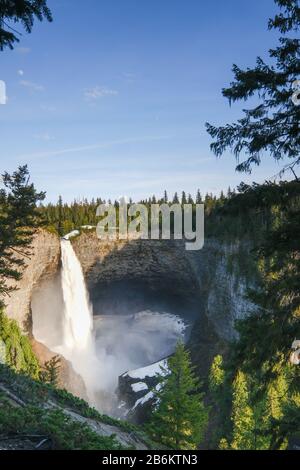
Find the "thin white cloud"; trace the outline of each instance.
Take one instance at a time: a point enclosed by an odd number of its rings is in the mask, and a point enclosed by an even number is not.
[[[135,79],[136,77],[137,76],[133,73],[125,72],[123,74],[125,78],[130,79]]]
[[[107,96],[114,96],[118,95],[118,91],[116,90],[101,86],[94,86],[96,87],[89,88],[84,90],[84,95],[87,100],[97,100]]]
[[[14,50],[17,50],[15,51],[21,54],[27,54],[32,50],[28,47],[18,47]]]
[[[46,132],[41,134],[36,134],[35,133],[34,138],[39,140],[48,141],[53,140],[53,137],[49,135],[50,134]]]
[[[19,74],[17,75],[23,76],[24,75],[24,71],[21,69],[19,69],[17,73]]]
[[[52,105],[43,105],[45,104],[41,105],[40,107],[43,111],[50,112],[54,112],[56,111],[56,107]]]
[[[20,85],[30,90],[31,91],[42,91],[44,90],[44,86],[43,85],[37,84],[33,82],[25,80],[22,80],[18,83],[20,83]]]
[[[132,138],[122,139],[104,142],[100,144],[97,144],[82,146],[60,149],[49,151],[35,152],[37,153],[19,155],[15,158],[21,159],[44,158],[72,153],[81,152],[90,150],[94,150],[103,149],[111,147],[115,145],[122,145],[130,143],[135,143],[151,141],[170,139],[170,136],[144,136],[146,137]]]
[[[124,79],[125,79],[128,84],[134,84],[136,82],[137,76],[133,73],[125,72],[122,74]]]

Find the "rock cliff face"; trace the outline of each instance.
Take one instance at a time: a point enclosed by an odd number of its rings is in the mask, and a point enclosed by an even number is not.
[[[257,275],[251,264],[251,243],[223,243],[216,239],[208,239],[201,251],[187,252],[182,242],[137,240],[128,242],[103,242],[97,239],[95,235],[87,234],[76,238],[73,242],[74,248],[83,266],[94,306],[95,313],[121,313],[124,301],[131,312],[149,308],[152,301],[150,294],[164,304],[165,309],[188,317],[193,322],[189,342],[189,346],[200,377],[205,380],[214,356],[226,352],[229,341],[236,337],[234,325],[235,320],[243,318],[255,309],[255,305],[245,298],[247,287],[255,286]],[[123,374],[119,379],[119,396],[129,411],[126,416],[132,421],[142,423],[150,410],[151,400],[148,400],[150,384],[142,388],[143,381],[137,369],[134,381],[129,374]]]
[[[207,239],[204,248],[199,251],[186,251],[181,241],[152,241],[144,240],[114,241],[103,241],[98,239],[95,233],[84,233],[72,240],[73,247],[82,265],[95,314],[135,313],[147,309],[177,313],[185,317],[193,323],[190,336],[189,345],[200,376],[206,378],[213,356],[226,350],[226,344],[236,336],[234,322],[255,310],[255,306],[245,299],[246,288],[255,286],[257,275],[253,270],[251,264],[250,243],[223,243],[217,239]],[[55,280],[59,272],[60,260],[60,243],[58,237],[41,230],[34,239],[32,257],[28,262],[22,279],[18,284],[19,289],[15,291],[7,301],[6,313],[15,319],[24,331],[32,333],[30,304],[33,291],[48,279]],[[132,395],[131,402],[135,399],[135,391],[124,381],[123,394],[126,399],[126,385]],[[137,390],[137,399],[143,398],[146,390]]]
[[[235,336],[234,321],[245,316],[256,307],[244,298],[248,286],[254,286],[255,277],[239,265],[251,257],[249,244],[224,244],[215,239],[207,240],[203,249],[199,251],[185,251],[182,241],[160,241],[142,240],[120,241],[102,241],[97,238],[95,233],[83,233],[72,241],[76,253],[82,265],[96,313],[103,313],[97,310],[109,303],[111,309],[114,303],[118,306],[117,294],[131,302],[133,309],[149,308],[149,301],[159,297],[161,303],[166,302],[177,309],[185,310],[191,307],[199,318],[199,311],[205,314],[213,325],[218,335],[226,340],[231,339]],[[54,278],[60,267],[60,243],[58,237],[45,231],[40,231],[34,239],[32,259],[26,260],[26,267],[21,281],[17,283],[17,288],[6,301],[6,312],[9,317],[15,319],[24,331],[31,332],[30,302],[33,290],[48,278]]]
[[[95,313],[99,314],[108,313],[130,313],[150,308],[155,308],[163,310],[183,313],[188,310],[198,310],[199,300],[199,295],[197,278],[191,265],[185,254],[184,245],[179,241],[153,241],[149,240],[113,241],[101,241],[93,234],[83,234],[72,241],[74,249],[83,267]],[[130,312],[124,310],[124,304]]]
[[[203,249],[197,252],[187,252],[186,254],[195,273],[198,283],[198,290],[201,294],[202,300],[207,318],[214,325],[217,335],[225,340],[233,340],[236,336],[236,332],[234,328],[234,324],[236,320],[244,318],[255,310],[255,305],[246,298],[247,289],[255,287],[258,274],[252,260],[253,256],[251,253],[252,246],[250,242],[245,242],[223,243],[216,239],[207,239]]]
[[[30,334],[32,329],[31,326],[31,320],[30,305],[32,293],[34,289],[42,280],[55,275],[58,269],[60,261],[60,247],[59,238],[55,235],[41,229],[34,238],[32,245],[32,255],[30,259],[25,259],[26,267],[24,270],[22,279],[18,283],[10,282],[11,287],[16,285],[17,289],[11,293],[9,298],[5,299],[6,307],[6,314],[11,318],[16,320],[23,331]]]
[[[58,380],[58,387],[69,391],[74,395],[87,400],[87,395],[85,386],[81,376],[76,373],[73,368],[71,363],[64,358],[65,357],[60,356],[60,368]],[[43,365],[52,358],[58,355],[51,351],[43,344],[39,342],[32,338],[31,340],[31,344],[33,351],[38,358],[41,365]]]
[[[143,300],[148,303],[147,293],[159,298],[161,303],[167,299],[170,307],[179,308],[181,315],[190,308],[193,312],[193,318],[201,321],[205,315],[215,330],[217,335],[225,340],[231,340],[236,336],[234,321],[244,317],[255,309],[255,305],[245,299],[247,287],[255,285],[256,274],[250,270],[251,243],[222,243],[215,239],[208,239],[201,251],[185,251],[182,241],[158,241],[142,240],[106,242],[97,239],[96,234],[83,234],[72,242],[83,267],[96,313],[102,313],[100,309],[108,303],[110,310],[119,297],[123,299],[133,297],[131,308],[149,308],[149,304],[141,306],[140,292],[143,291]]]

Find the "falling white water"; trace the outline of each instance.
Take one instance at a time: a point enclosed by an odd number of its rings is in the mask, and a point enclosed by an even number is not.
[[[99,367],[99,363],[96,357],[94,340],[93,335],[93,316],[92,307],[90,303],[81,266],[70,241],[62,238],[61,243],[61,254],[62,264],[61,279],[64,304],[63,319],[63,340],[62,344],[58,349],[72,364],[74,369],[84,380],[89,397],[93,402],[96,389],[95,384],[95,377]]]
[[[63,326],[64,346],[70,349],[75,349],[83,352],[92,347],[92,331],[93,327],[92,312],[92,308],[89,302],[88,295],[81,266],[70,241],[62,239],[61,244],[62,270],[62,285],[64,304],[64,322]]]

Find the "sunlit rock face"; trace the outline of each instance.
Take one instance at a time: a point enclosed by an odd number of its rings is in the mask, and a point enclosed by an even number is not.
[[[60,367],[58,379],[58,387],[66,389],[74,395],[82,398],[86,400],[88,399],[86,388],[83,380],[79,374],[75,372],[73,368],[71,363],[62,356],[60,356]],[[44,344],[39,342],[33,338],[31,340],[31,345],[35,354],[38,358],[41,364],[43,364],[48,361],[52,358],[57,354],[52,351]]]
[[[6,307],[6,314],[11,318],[15,319],[24,332],[31,334],[32,326],[30,304],[33,290],[44,280],[55,276],[59,268],[60,260],[60,246],[59,237],[44,230],[40,230],[35,236],[32,245],[32,255],[30,258],[24,257],[26,267],[23,271],[22,279],[16,283],[12,281],[7,283],[11,286],[16,286],[17,290],[13,291],[10,295],[10,297],[5,299]]]

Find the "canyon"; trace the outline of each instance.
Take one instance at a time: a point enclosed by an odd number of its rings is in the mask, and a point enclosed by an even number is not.
[[[107,326],[111,318],[115,322],[113,328],[134,322],[135,331],[143,337],[141,318],[141,311],[147,335],[152,342],[155,334],[151,337],[153,327],[149,325],[149,318],[160,313],[159,321],[163,321],[163,315],[170,313],[173,320],[177,318],[185,324],[185,338],[200,377],[206,377],[214,355],[225,349],[228,342],[237,336],[233,323],[253,311],[256,307],[244,298],[247,288],[255,285],[256,278],[247,264],[251,247],[249,242],[223,242],[213,237],[207,239],[201,251],[186,251],[182,241],[143,240],[139,239],[121,241],[99,240],[93,230],[82,230],[80,234],[71,239],[72,246],[81,266],[93,310],[96,339],[99,344],[106,342],[110,331]],[[60,315],[62,299],[60,272],[61,268],[61,246],[58,236],[41,229],[35,237],[32,247],[32,257],[26,261],[26,266],[22,280],[18,283],[18,290],[13,291],[6,303],[6,314],[16,320],[24,332],[30,336],[35,351],[41,363],[56,353],[51,347],[51,327],[53,344],[58,341],[59,329],[55,327]],[[144,410],[140,407],[152,381],[143,385],[139,377],[128,380],[127,370],[119,370],[119,398],[136,411],[131,418],[135,421],[143,421]],[[62,362],[60,385],[75,394],[87,399],[86,390],[79,374],[74,369],[66,357]],[[145,367],[147,363],[161,360],[171,349],[160,350],[155,351],[145,356],[139,365]],[[172,323],[157,323],[158,330],[167,330]],[[170,348],[176,339],[171,325]],[[43,331],[47,338],[47,345],[43,340]],[[114,336],[114,342],[119,342],[119,336]],[[125,331],[132,334],[132,326]],[[97,333],[102,329],[102,336]],[[107,362],[107,355],[103,361]]]

